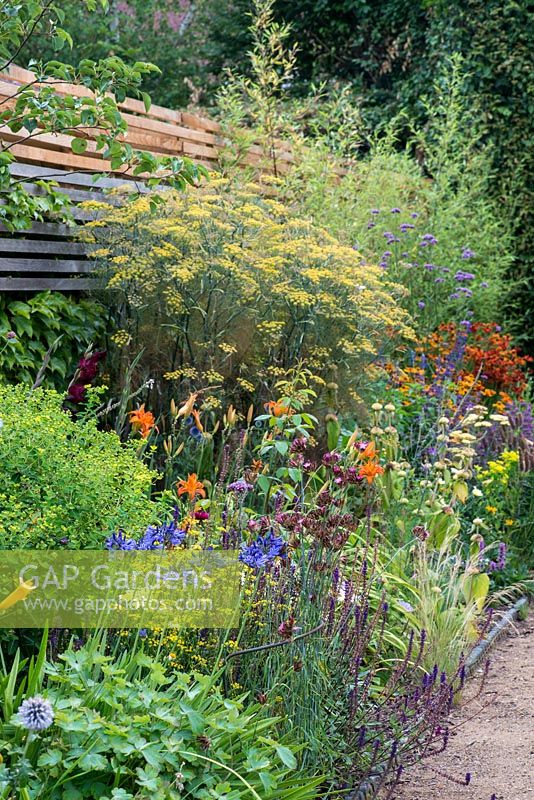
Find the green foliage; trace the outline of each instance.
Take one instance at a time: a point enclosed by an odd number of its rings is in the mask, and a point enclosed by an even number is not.
[[[283,90],[294,67],[295,53],[287,47],[289,32],[273,20],[271,2],[256,3],[256,16],[252,25],[251,77],[233,77],[221,91],[218,98],[223,127],[230,143],[222,165],[229,173],[247,165],[247,154],[253,143],[260,142],[270,157],[266,164],[277,175],[281,136],[292,141],[292,167],[286,172],[280,191],[293,207],[362,252],[368,262],[380,264],[390,279],[408,288],[404,303],[424,334],[442,322],[461,321],[473,311],[480,320],[499,318],[505,275],[512,262],[509,224],[496,202],[488,198],[493,178],[490,158],[465,95],[466,79],[462,57],[454,56],[437,76],[431,97],[423,98],[428,120],[426,128],[412,130],[411,137],[424,165],[418,164],[407,151],[399,153],[399,141],[412,126],[403,113],[367,139],[368,155],[356,158],[362,137],[362,122],[345,89],[328,98],[320,86],[312,98],[296,103],[284,103]],[[249,135],[241,132],[246,122]]]
[[[250,76],[230,74],[229,79],[221,89],[218,98],[219,111],[224,129],[228,126],[226,108],[230,106],[233,118],[234,128],[247,126],[251,129],[255,143],[261,145],[264,157],[264,168],[273,170],[275,177],[278,173],[277,154],[280,134],[284,131],[284,120],[280,113],[280,101],[283,96],[285,88],[290,81],[295,66],[296,48],[288,48],[289,29],[287,25],[280,25],[274,20],[273,11],[274,0],[255,0],[251,28],[252,48],[249,53],[250,65]]]
[[[355,3],[344,0],[307,0],[297,5],[280,2],[277,7],[279,20],[289,22],[295,42],[306,42],[297,55],[296,82],[300,91],[306,90],[312,80],[340,81],[352,86],[354,102],[360,107],[368,128],[375,129],[391,119],[403,108],[420,125],[431,123],[428,106],[422,100],[436,76],[454,53],[463,56],[466,79],[463,89],[464,105],[470,110],[477,133],[487,145],[492,169],[488,195],[502,207],[514,232],[515,263],[509,274],[521,282],[507,298],[515,318],[514,329],[522,343],[534,339],[532,319],[532,196],[530,183],[532,142],[533,88],[530,78],[533,25],[526,0],[473,0],[446,2],[407,3],[403,0],[391,0],[378,4],[365,0]]]
[[[5,342],[0,350],[0,376],[2,381],[10,383],[22,382],[32,386],[50,350],[51,352],[44,374],[44,384],[64,389],[72,376],[77,362],[89,345],[102,335],[104,328],[103,307],[96,303],[85,299],[78,301],[56,292],[40,292],[24,300],[13,300],[7,295],[0,296],[0,336]]]
[[[0,112],[0,122],[14,134],[20,134],[25,141],[45,133],[64,134],[72,137],[71,148],[74,153],[82,154],[87,146],[86,131],[98,130],[94,141],[96,150],[109,160],[113,171],[129,171],[131,175],[151,174],[153,186],[162,183],[178,188],[194,183],[206,170],[187,159],[163,156],[159,158],[147,152],[135,150],[121,139],[127,126],[116,104],[129,93],[140,96],[148,107],[150,99],[140,88],[143,75],[160,71],[153,65],[140,60],[129,66],[116,56],[112,55],[97,61],[84,58],[76,67],[59,61],[55,57],[46,61],[41,60],[28,64],[36,73],[35,80],[17,90],[12,103]],[[64,18],[64,12],[57,3],[28,0],[15,6],[4,1],[0,7],[0,51],[5,62],[0,67],[3,72],[18,58],[32,37],[47,36],[56,50],[66,43],[72,46],[72,36],[58,25]],[[58,191],[53,181],[43,181],[39,183],[47,193],[36,198],[24,187],[24,179],[14,179],[9,168],[16,158],[12,150],[17,141],[4,140],[0,152],[0,196],[4,199],[0,208],[0,221],[13,230],[25,229],[33,221],[50,214],[69,219],[68,197]],[[54,86],[58,83],[78,84],[93,93],[82,97],[57,94]],[[91,0],[84,5],[91,11],[96,8],[96,0]]]
[[[301,147],[296,165],[286,178],[286,190],[291,201],[342,240],[355,246],[370,260],[381,264],[390,278],[410,289],[404,304],[418,322],[419,331],[427,332],[443,322],[464,319],[469,310],[483,321],[499,318],[506,273],[512,262],[512,247],[507,220],[489,194],[492,172],[487,149],[476,134],[464,94],[465,78],[461,59],[454,59],[437,79],[432,106],[428,108],[429,124],[424,130],[414,132],[413,137],[425,158],[425,167],[433,175],[431,180],[407,152],[397,151],[403,117],[399,118],[369,141],[370,151],[364,158],[353,160],[341,180],[336,173],[335,162],[328,158],[329,128],[324,124],[315,148]],[[475,279],[454,280],[458,272],[472,273]],[[435,237],[425,243],[424,237]]]
[[[105,656],[106,638],[97,634],[80,650],[68,649],[56,663],[44,662],[44,648],[23,682],[17,656],[10,671],[0,672],[3,700],[0,728],[0,745],[4,756],[0,765],[0,796],[9,797],[16,788],[25,797],[47,800],[79,800],[90,797],[112,800],[131,800],[147,793],[156,800],[177,800],[185,796],[200,800],[283,799],[313,800],[320,779],[312,779],[297,768],[296,750],[289,741],[275,739],[276,717],[266,717],[260,705],[245,705],[246,696],[233,700],[224,698],[208,676],[167,675],[161,663],[138,650]],[[43,693],[54,709],[54,725],[37,735],[26,732],[15,715],[23,697]]]
[[[235,50],[245,54],[249,41],[247,11],[251,10],[249,1],[238,0],[240,15],[229,14],[227,7],[202,0],[194,5],[183,1],[178,10],[175,0],[129,0],[123,3],[114,2],[101,7],[92,12],[77,0],[62,0],[61,7],[65,14],[64,24],[73,39],[72,49],[62,48],[62,58],[73,65],[86,58],[100,60],[112,53],[128,61],[145,59],[148,53],[161,72],[143,74],[140,88],[151,95],[158,104],[174,108],[184,108],[191,100],[212,103],[213,88],[219,86],[226,69],[237,62],[228,51],[229,40],[235,41]],[[53,43],[43,36],[33,40],[22,55],[25,65],[32,58],[37,59],[54,57]]]
[[[55,547],[65,538],[69,547],[100,547],[106,534],[120,527],[132,532],[140,531],[157,516],[157,506],[149,500],[154,475],[138,459],[132,445],[125,447],[114,433],[99,431],[95,420],[90,418],[75,422],[61,406],[62,396],[52,390],[39,389],[32,392],[25,386],[0,387],[0,456],[2,463],[3,487],[0,496],[0,533],[4,548]]]
[[[454,54],[463,56],[465,80],[461,94],[477,138],[487,145],[486,158],[491,170],[485,171],[486,195],[500,207],[513,233],[514,265],[510,264],[510,244],[506,244],[506,265],[514,281],[505,298],[514,332],[525,345],[532,338],[531,297],[532,290],[530,209],[532,204],[529,182],[532,129],[532,86],[529,80],[532,25],[526,0],[478,0],[414,3],[397,0],[377,4],[367,0],[305,0],[296,4],[275,2],[271,28],[288,33],[287,46],[300,45],[293,55],[296,63],[284,85],[298,101],[300,113],[297,125],[311,136],[328,134],[329,147],[339,154],[357,154],[362,142],[403,110],[419,127],[432,126],[432,104],[423,102],[436,78]],[[70,0],[64,4],[68,32],[81,40],[78,51],[75,43],[71,58],[103,58],[111,51],[125,57],[139,58],[144,44],[164,76],[142,75],[142,89],[152,91],[157,102],[181,107],[192,97],[209,105],[220,88],[228,97],[227,67],[254,82],[254,66],[247,55],[254,44],[254,31],[249,28],[254,2],[243,0],[223,5],[217,0],[206,0],[185,6],[177,15],[168,3],[132,0],[109,12],[88,13],[83,4]],[[32,52],[40,57],[48,45],[42,38]],[[411,136],[406,126],[400,143],[403,147]],[[417,154],[429,170],[425,151]]]

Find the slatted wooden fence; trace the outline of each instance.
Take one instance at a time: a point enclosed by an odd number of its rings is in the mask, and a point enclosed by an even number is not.
[[[111,171],[111,165],[94,146],[95,131],[87,130],[88,147],[83,155],[74,154],[71,149],[72,136],[32,132],[31,136],[23,129],[16,134],[0,124],[0,141],[11,143],[10,151],[18,158],[11,171],[35,194],[44,192],[35,182],[40,179],[55,179],[74,202],[74,217],[78,225],[90,218],[90,212],[76,207],[77,203],[90,199],[118,202],[105,194],[105,190],[119,186],[132,179],[125,171]],[[32,291],[46,289],[77,291],[89,288],[91,281],[87,276],[92,267],[86,247],[76,239],[76,229],[51,221],[35,222],[29,230],[14,235],[0,226],[0,291]],[[149,151],[158,156],[186,156],[212,169],[217,168],[222,143],[220,127],[217,122],[198,115],[153,105],[147,113],[142,101],[126,98],[119,106],[128,127],[124,140],[135,148]],[[14,66],[5,73],[0,73],[0,102],[9,106],[20,87],[36,81],[33,72]],[[65,83],[53,84],[60,95],[88,96],[91,92],[84,87]],[[281,172],[288,168],[292,160],[291,152],[283,142],[276,153]],[[247,156],[247,163],[260,166],[263,158],[260,146],[252,146]],[[109,177],[94,180],[94,174],[108,172]]]

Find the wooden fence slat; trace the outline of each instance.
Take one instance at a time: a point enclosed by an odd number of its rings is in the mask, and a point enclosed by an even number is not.
[[[10,166],[10,172],[17,177],[26,177],[33,180],[44,179],[56,180],[60,185],[65,184],[75,186],[95,187],[95,189],[108,189],[119,188],[134,183],[131,179],[104,177],[95,177],[99,174],[94,172],[85,172],[69,171],[19,162],[13,162]],[[138,181],[137,190],[147,192],[147,188],[142,182]]]
[[[85,170],[89,172],[101,171],[104,172],[111,172],[111,163],[105,159],[99,160],[52,149],[47,149],[27,143],[25,144],[15,144],[10,148],[10,152],[18,158],[30,163],[56,166],[60,168],[71,167],[76,170]]]
[[[218,151],[213,148],[202,145],[191,143],[187,141],[183,141],[183,151],[185,155],[192,156],[200,156],[204,158],[212,159],[215,161],[218,157]]]
[[[119,198],[107,195],[97,190],[93,192],[70,188],[65,186],[59,186],[59,190],[65,194],[75,203],[90,201],[95,202],[102,202],[107,204],[116,206],[120,204]],[[36,196],[45,196],[48,194],[45,188],[31,183],[23,182],[22,185],[29,194]]]
[[[82,256],[87,254],[89,249],[88,245],[82,242],[72,241],[65,241],[43,240],[35,239],[29,240],[20,238],[4,237],[0,237],[0,254],[9,253],[35,253],[57,255],[78,255]]]
[[[204,130],[216,133],[220,132],[221,128],[220,124],[216,121],[194,114],[187,112],[182,112],[182,124],[189,127],[197,129]]]
[[[37,278],[0,278],[0,291],[41,291],[45,290],[58,291],[85,291],[98,288],[98,282],[93,279],[59,278]]]
[[[20,231],[14,232],[4,224],[0,223],[0,232],[7,233],[13,235],[18,235],[26,237],[30,235],[45,235],[53,237],[75,237],[78,226],[70,226],[62,223],[44,222],[33,222],[30,227]],[[33,241],[30,239],[23,239],[23,241]]]
[[[174,136],[213,145],[217,145],[217,137],[210,133],[194,129],[171,123],[133,115],[124,112],[123,118],[127,123],[129,127],[141,129],[145,131],[150,131],[170,136]]]
[[[76,260],[35,259],[13,258],[4,258],[0,256],[0,272],[4,272],[14,273],[23,272],[52,273],[56,272],[65,273],[87,273],[94,270],[94,265],[92,261]]]
[[[48,149],[59,150],[68,154],[72,154],[71,142],[74,137],[68,134],[50,133],[32,133],[31,138],[28,136],[28,132],[24,129],[16,133],[12,132],[6,125],[0,127],[0,139],[5,141],[19,143],[28,146],[41,149],[45,145]],[[86,137],[87,147],[84,153],[83,157],[88,164],[87,159],[94,159],[103,160],[103,151],[97,150],[96,145],[92,137]],[[145,146],[145,149],[149,149],[154,155],[163,156],[170,154],[162,151],[155,140],[150,146]],[[172,152],[180,153],[181,148],[181,143],[177,141],[175,148]],[[120,137],[124,141],[128,141],[130,137]],[[97,167],[93,164],[90,168],[96,171]]]

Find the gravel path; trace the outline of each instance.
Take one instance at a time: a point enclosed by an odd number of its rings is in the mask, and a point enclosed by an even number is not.
[[[470,786],[460,786],[438,775],[423,762],[406,771],[400,784],[394,795],[395,800],[489,800],[494,794],[494,800],[534,800],[534,614],[532,610],[527,621],[519,623],[495,645],[490,654],[492,665],[484,691],[479,698],[453,713],[452,722],[459,726],[451,737],[446,752],[426,763],[436,769],[461,780],[468,771],[473,775]]]

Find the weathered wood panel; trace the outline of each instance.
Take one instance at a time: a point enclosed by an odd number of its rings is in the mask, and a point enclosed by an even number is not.
[[[94,289],[97,285],[94,279],[58,278],[54,278],[32,277],[33,278],[0,278],[0,291],[27,292],[43,291],[47,290],[52,291],[86,291]]]
[[[73,154],[71,146],[73,136],[24,130],[14,133],[5,125],[0,127],[0,140],[5,142],[18,161],[10,166],[13,175],[34,195],[44,194],[46,190],[34,183],[39,180],[54,180],[73,202],[72,215],[76,224],[69,226],[52,219],[35,220],[27,231],[13,233],[0,224],[0,273],[10,273],[13,277],[0,277],[0,291],[36,291],[44,288],[69,291],[85,290],[95,285],[86,279],[69,278],[65,276],[91,272],[90,247],[75,240],[79,226],[85,222],[99,217],[99,211],[82,208],[77,204],[92,200],[118,206],[122,198],[106,193],[125,184],[142,192],[148,191],[141,175],[135,178],[124,168],[112,173],[110,163],[96,148],[95,141],[99,131],[91,129],[80,132],[87,138],[88,146],[83,155]],[[122,139],[136,149],[147,150],[156,155],[186,156],[211,169],[217,169],[220,151],[224,144],[219,123],[198,115],[154,105],[147,112],[142,101],[127,98],[118,105],[129,128]],[[34,73],[16,66],[10,66],[6,72],[0,74],[0,102],[6,107],[15,102],[14,98],[21,87],[30,84],[38,85]],[[293,161],[290,145],[277,141],[276,148],[277,169],[283,174]],[[89,98],[93,94],[85,87],[58,82],[53,87],[58,94]],[[245,160],[247,164],[268,169],[268,161],[258,144],[251,146]]]
[[[0,272],[19,273],[25,273],[29,272],[36,273],[85,273],[92,272],[94,268],[90,260],[60,259],[47,259],[7,258],[0,256]]]
[[[0,253],[32,254],[63,255],[85,256],[87,253],[87,247],[84,243],[76,241],[56,241],[52,239],[43,240],[7,237],[2,237],[0,240]]]

